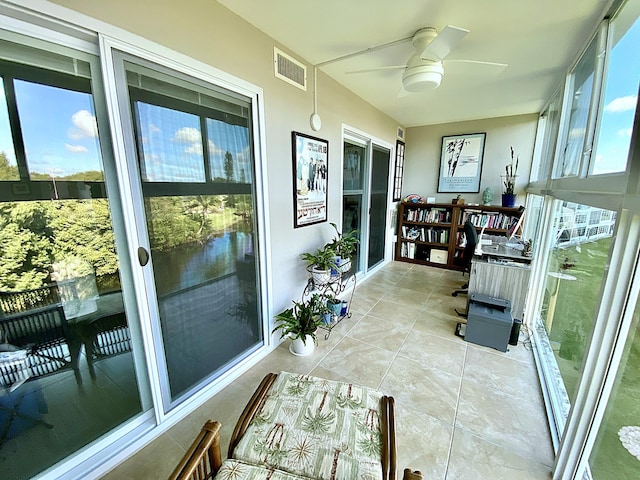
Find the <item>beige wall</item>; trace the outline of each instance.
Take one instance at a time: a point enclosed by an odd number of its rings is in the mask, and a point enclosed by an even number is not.
[[[328,221],[341,224],[341,127],[345,123],[394,145],[397,123],[319,71],[318,76],[318,107],[323,123],[320,132],[313,132],[308,124],[313,108],[312,84],[313,70],[310,64],[213,0],[200,0],[185,2],[170,0],[120,0],[98,1],[74,0],[54,0],[55,3],[153,41],[247,81],[263,89],[264,95],[267,155],[264,163],[268,179],[272,272],[274,287],[272,296],[275,311],[290,306],[291,298],[299,298],[307,274],[298,254],[318,247],[331,236],[332,230],[328,223],[293,229],[293,213],[291,131],[297,131],[329,140],[329,187]],[[273,70],[273,49],[275,45],[307,64],[309,89],[305,92],[274,77]]]
[[[517,175],[516,190],[518,204],[524,204],[524,188],[528,182],[532,161],[538,118],[537,114],[524,115],[408,128],[406,132],[406,146],[403,188],[403,196],[413,193],[425,196],[435,196],[438,202],[449,203],[457,194],[447,193],[437,193],[442,137],[450,135],[478,133],[486,132],[486,137],[479,193],[463,193],[465,203],[482,203],[482,191],[490,185],[494,190],[493,205],[500,205],[502,192],[500,175],[504,174],[505,166],[510,163],[510,145],[520,158]]]

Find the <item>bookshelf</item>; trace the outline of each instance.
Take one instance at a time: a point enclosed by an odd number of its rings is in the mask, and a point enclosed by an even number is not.
[[[428,265],[457,270],[462,270],[462,254],[464,250],[464,232],[463,226],[466,220],[470,219],[479,232],[486,223],[484,235],[509,236],[516,227],[523,213],[519,208],[492,206],[437,204],[402,202],[399,208],[398,241],[396,247],[396,260],[401,261]]]

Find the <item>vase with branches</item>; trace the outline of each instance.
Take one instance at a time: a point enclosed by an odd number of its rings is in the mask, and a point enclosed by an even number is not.
[[[511,145],[510,149],[511,163],[505,166],[505,174],[503,182],[505,189],[505,193],[510,194],[514,194],[515,184],[516,180],[519,161],[519,155],[517,156],[515,155],[513,147]]]
[[[510,146],[510,152],[511,162],[505,166],[505,174],[503,177],[504,192],[502,198],[503,206],[512,207],[515,205],[515,184],[517,176],[517,172],[519,163],[519,155],[516,155],[512,146]]]

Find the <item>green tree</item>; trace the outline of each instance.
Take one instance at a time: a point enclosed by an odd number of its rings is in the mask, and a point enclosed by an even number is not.
[[[10,165],[6,152],[0,150],[0,180],[19,180],[19,172],[17,166]]]
[[[232,154],[228,151],[226,151],[224,159],[224,170],[227,181],[227,182],[231,182],[233,178],[234,174],[234,164]]]
[[[56,214],[51,216],[51,229],[55,232],[54,245],[54,257],[58,261],[70,256],[78,256],[90,263],[97,277],[115,273],[119,269],[111,218],[107,199],[94,199],[92,200],[69,200],[54,202],[51,207],[55,209]]]
[[[234,164],[232,154],[228,151],[226,151],[224,161],[224,168],[226,179],[229,183],[233,181],[234,171]],[[228,195],[228,204],[231,208],[235,206],[235,199],[233,194]]]
[[[50,213],[43,202],[22,202],[18,203],[6,203],[0,204],[0,288],[8,290],[23,290],[37,288],[49,282],[49,267],[53,257],[52,232],[49,226]]]

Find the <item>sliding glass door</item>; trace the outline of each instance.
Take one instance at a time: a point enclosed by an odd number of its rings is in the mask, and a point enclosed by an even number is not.
[[[94,55],[0,32],[0,242],[0,351],[5,352],[0,362],[0,469],[2,478],[31,478],[152,408],[147,372],[134,304],[122,225],[118,221],[119,203],[103,102],[94,92],[100,66]]]
[[[371,186],[369,198],[370,206],[367,269],[370,269],[384,260],[387,222],[388,188],[389,176],[390,150],[374,144],[372,151]]]
[[[365,209],[365,183],[368,161],[369,150],[367,144],[355,138],[350,138],[344,140],[343,149],[343,219],[342,228],[345,233],[357,229],[357,236],[360,241],[353,259],[353,268],[355,272],[361,271],[363,267],[361,263],[362,242],[364,229],[363,221]]]
[[[145,228],[141,231],[141,238],[148,238],[148,245],[141,245],[140,266],[147,272],[150,312],[156,335],[156,353],[161,374],[162,393],[165,410],[169,410],[237,363],[263,344],[263,329],[260,312],[254,182],[255,175],[252,141],[252,106],[250,100],[158,66],[153,67],[123,55],[116,55],[124,98],[128,98],[131,143],[135,145],[135,176],[139,178]]]
[[[367,271],[384,260],[387,220],[389,170],[391,150],[374,142],[370,139],[359,135],[346,135],[343,146],[343,231],[357,230],[360,241],[355,260],[355,271]]]

